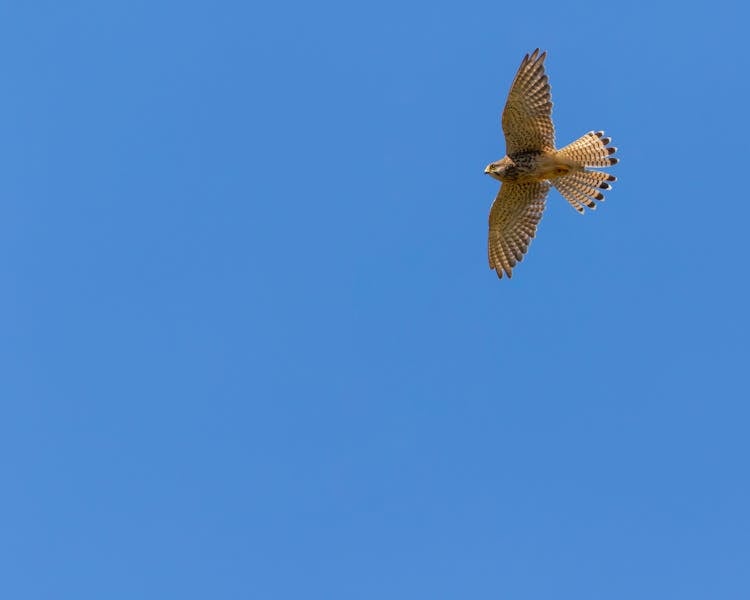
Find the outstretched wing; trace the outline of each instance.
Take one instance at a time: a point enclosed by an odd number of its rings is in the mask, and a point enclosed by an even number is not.
[[[528,248],[530,241],[534,236],[545,207],[545,199],[551,185],[547,181],[519,184],[503,183],[490,210],[489,221],[488,256],[490,268],[496,270],[498,277],[502,278],[504,271],[509,279],[512,275],[512,270],[516,263],[521,261]]]
[[[502,117],[502,125],[506,140],[506,154],[512,154],[529,151],[554,150],[554,128],[551,118],[552,103],[549,83],[543,64],[546,57],[546,52],[539,54],[538,48],[530,55],[526,54],[511,86]]]

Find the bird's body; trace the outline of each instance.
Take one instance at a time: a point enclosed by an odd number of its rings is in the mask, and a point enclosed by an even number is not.
[[[523,257],[540,221],[550,185],[554,186],[578,212],[584,213],[584,206],[595,209],[595,200],[602,201],[604,197],[600,190],[611,189],[608,182],[615,181],[615,177],[606,173],[587,169],[587,167],[606,167],[619,161],[611,156],[617,149],[609,146],[610,140],[601,132],[590,132],[558,151],[554,144],[554,128],[551,118],[552,104],[549,83],[542,64],[547,54],[536,50],[523,60],[511,87],[502,118],[502,124],[506,139],[507,155],[486,167],[484,172],[503,183],[490,211],[488,253],[490,268],[496,270],[498,277],[511,277],[513,268]]]
[[[571,161],[556,156],[556,152],[544,151],[519,152],[511,156],[506,156],[495,164],[495,170],[485,172],[503,183],[527,183],[535,181],[550,180],[567,174],[574,170],[583,170]]]

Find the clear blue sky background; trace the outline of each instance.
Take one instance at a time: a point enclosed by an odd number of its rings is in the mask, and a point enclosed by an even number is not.
[[[0,338],[1,597],[11,599],[513,599],[747,599],[750,595],[750,458],[748,390],[748,69],[746,13],[729,3],[501,2],[13,2],[0,8],[2,80],[0,132]],[[499,281],[486,265],[486,214],[498,188],[482,169],[505,152],[498,119],[510,83],[524,52],[546,48],[560,145],[592,129],[606,129],[620,149],[619,180],[600,209],[581,217],[553,190],[537,238],[511,281]]]

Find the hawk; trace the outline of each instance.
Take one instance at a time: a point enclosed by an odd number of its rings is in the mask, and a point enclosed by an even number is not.
[[[488,249],[489,265],[501,279],[504,273],[510,279],[514,267],[523,257],[535,233],[545,207],[545,200],[551,185],[582,215],[585,206],[594,210],[596,202],[604,199],[601,190],[609,190],[616,177],[607,173],[587,169],[587,167],[608,167],[617,163],[619,158],[612,157],[617,148],[609,146],[611,140],[602,131],[590,132],[560,150],[556,150],[554,140],[554,128],[551,117],[552,106],[549,82],[544,69],[545,54],[537,49],[524,57],[511,86],[502,116],[502,127],[505,135],[507,156],[486,166],[485,173],[501,182],[501,187],[490,210]]]

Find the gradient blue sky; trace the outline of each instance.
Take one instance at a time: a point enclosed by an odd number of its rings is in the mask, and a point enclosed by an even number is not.
[[[0,354],[2,509],[0,596],[15,599],[373,599],[646,600],[750,597],[750,458],[748,390],[748,99],[747,11],[737,3],[685,3],[291,2],[14,2],[0,7],[2,78],[0,141]],[[554,191],[536,240],[511,281],[497,279],[486,265],[486,222],[497,185],[482,170],[505,152],[498,117],[522,55],[538,46],[547,49],[559,144],[602,127],[620,149],[619,181],[599,210],[581,217]]]

